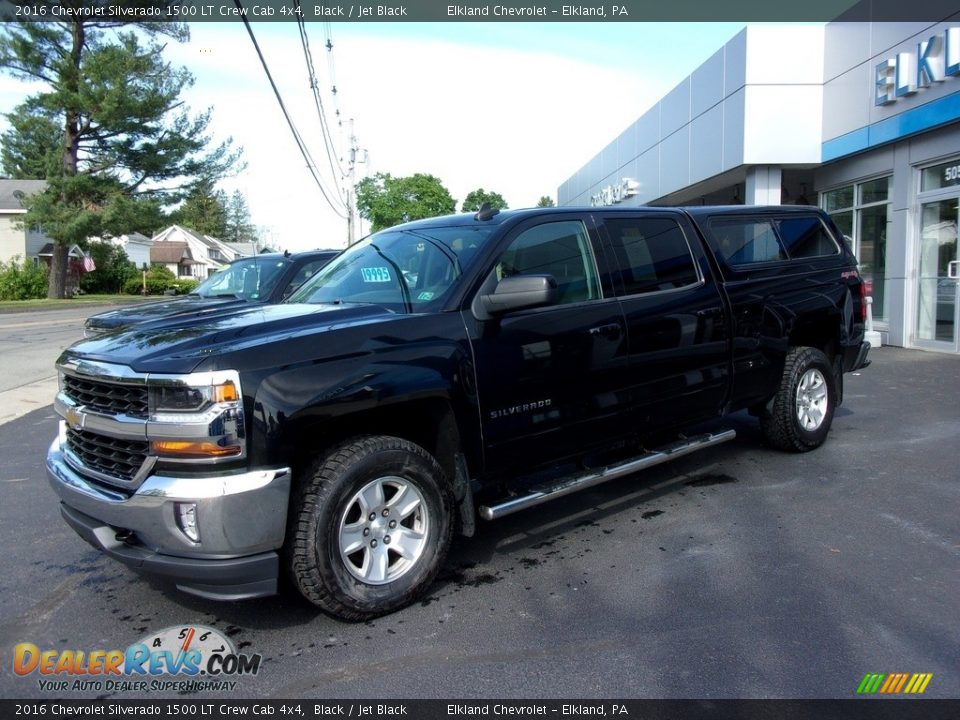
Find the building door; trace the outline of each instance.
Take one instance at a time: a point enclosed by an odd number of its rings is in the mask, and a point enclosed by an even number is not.
[[[920,223],[917,310],[915,339],[918,346],[933,349],[957,352],[960,348],[958,344],[958,311],[960,307],[960,290],[958,286],[958,228],[960,195],[920,204]]]

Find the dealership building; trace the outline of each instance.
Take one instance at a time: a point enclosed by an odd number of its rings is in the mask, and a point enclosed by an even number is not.
[[[827,211],[850,241],[872,290],[874,327],[888,344],[958,353],[958,205],[960,201],[960,16],[958,12],[949,22],[836,22],[821,26],[747,26],[557,188],[559,205],[578,205],[814,204]]]

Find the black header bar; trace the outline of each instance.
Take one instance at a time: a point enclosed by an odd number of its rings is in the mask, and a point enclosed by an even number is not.
[[[960,716],[960,700],[935,700],[898,698],[861,700],[471,700],[300,700],[296,699],[236,700],[192,696],[173,700],[0,700],[0,718],[67,717],[71,718],[174,717],[184,720],[217,720],[221,718],[253,717],[265,720],[396,720],[401,717],[422,720],[531,720],[538,718],[557,718],[561,720],[678,720],[799,720],[809,718],[819,720],[954,720]]]
[[[773,2],[769,0],[722,0],[718,2],[699,0],[634,0],[562,2],[555,0],[520,0],[451,2],[447,0],[244,0],[158,0],[0,0],[0,21],[68,21],[72,19],[105,22],[139,21],[144,22],[216,22],[248,20],[255,22],[295,22],[300,19],[310,22],[637,22],[682,21],[805,22],[841,20],[848,21],[925,21],[936,22],[960,18],[955,0],[861,0],[804,0],[800,2]]]

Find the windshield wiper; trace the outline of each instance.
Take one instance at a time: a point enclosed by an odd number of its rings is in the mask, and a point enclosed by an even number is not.
[[[400,267],[391,259],[386,255],[374,244],[370,242],[370,246],[395,270],[398,284],[400,288],[403,301],[408,313],[412,312],[412,301],[410,297],[409,290]]]

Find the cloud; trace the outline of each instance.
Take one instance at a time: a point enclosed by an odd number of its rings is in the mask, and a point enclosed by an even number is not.
[[[351,117],[360,148],[369,152],[368,162],[358,165],[356,179],[380,171],[402,176],[419,172],[437,175],[458,202],[477,187],[501,193],[513,208],[531,206],[543,195],[555,196],[557,187],[734,34],[730,24],[651,25],[647,24],[489,23],[379,24],[333,25],[334,53],[324,48],[326,23],[307,23],[311,49],[322,99],[335,132],[338,154],[345,169]],[[212,131],[219,141],[231,136],[244,150],[247,170],[220,184],[228,193],[239,188],[247,197],[253,222],[265,228],[272,245],[292,250],[345,245],[347,224],[325,201],[300,154],[242,23],[193,23],[189,44],[168,43],[164,56],[174,65],[188,67],[197,80],[183,95],[194,112],[212,108]],[[254,23],[254,31],[285,104],[328,187],[334,185],[311,92],[298,30],[295,23]],[[0,101],[10,109],[28,92],[39,90],[0,75]],[[333,108],[342,110],[340,127]]]
[[[493,48],[438,40],[351,36],[336,44],[337,101],[344,114],[343,146],[346,150],[347,119],[353,116],[360,147],[369,151],[369,163],[358,166],[358,173],[380,171],[402,176],[420,172],[437,175],[459,202],[477,186],[502,193],[512,208],[531,206],[543,195],[555,195],[557,186],[668,89],[632,70],[606,68],[542,49]],[[309,175],[242,25],[223,27],[194,26],[192,44],[178,49],[179,61],[190,66],[199,80],[188,96],[195,110],[212,104],[217,134],[230,135],[245,148],[248,171],[231,182],[246,193],[255,222],[271,226],[278,244],[292,249],[343,244],[347,225],[327,205]],[[262,23],[254,29],[280,92],[324,177],[330,177],[296,26],[288,24],[268,28]],[[310,24],[310,45],[327,108],[333,120],[323,39]]]

